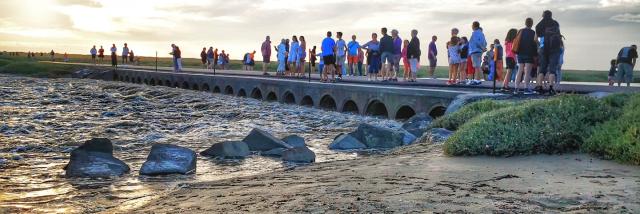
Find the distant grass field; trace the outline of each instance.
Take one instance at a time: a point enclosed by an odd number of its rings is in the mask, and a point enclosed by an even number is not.
[[[563,81],[582,82],[608,82],[608,71],[586,70],[563,70]],[[76,63],[91,63],[92,61],[90,55],[69,54],[69,62]],[[201,68],[203,67],[200,59],[192,58],[182,58],[184,68]],[[140,56],[140,66],[156,66],[156,57],[150,57]],[[20,56],[8,56],[6,53],[0,57],[2,59],[11,61],[14,60],[22,61],[27,60],[26,53],[20,53]],[[440,66],[436,68],[435,75],[439,78],[448,78],[448,67]],[[160,67],[172,67],[172,59],[168,57],[159,57],[157,64]],[[229,67],[232,70],[242,70],[243,66],[241,60],[231,60]],[[427,77],[427,66],[422,66],[418,73],[418,77],[423,78]],[[40,61],[50,61],[50,57],[46,53],[43,57],[37,54],[35,60]],[[275,71],[277,67],[277,62],[272,61],[267,68],[268,71]],[[58,62],[63,62],[63,54],[56,54],[55,61]],[[262,62],[256,62],[254,70],[262,70]],[[105,56],[105,60],[101,64],[110,64],[110,56]],[[634,83],[640,83],[640,78],[639,78],[636,70],[636,75],[634,75]],[[118,56],[118,64],[122,61]],[[308,64],[306,64],[304,69],[308,69]],[[0,66],[4,66],[2,62],[0,62]],[[402,77],[402,72],[399,73]]]

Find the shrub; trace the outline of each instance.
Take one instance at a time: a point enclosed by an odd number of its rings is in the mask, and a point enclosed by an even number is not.
[[[631,97],[633,95],[626,93],[619,93],[615,94],[612,94],[607,96],[603,98],[602,99],[603,102],[608,105],[617,108],[622,108]]]
[[[613,113],[612,108],[593,98],[577,95],[566,95],[544,100],[538,100],[525,102],[518,105],[483,114],[462,125],[456,133],[444,143],[444,152],[449,155],[479,155],[508,156],[521,154],[554,153],[560,153],[578,149],[590,133],[591,127],[610,118]]]
[[[76,65],[64,64],[47,63],[32,61],[14,61],[0,68],[0,73],[5,73],[22,75],[34,77],[63,77],[69,75],[80,68],[81,66]]]
[[[515,105],[515,103],[506,101],[499,101],[487,99],[481,101],[475,102],[467,105],[455,112],[444,116],[437,119],[431,124],[431,128],[443,128],[454,131],[458,129],[462,125],[474,118],[488,112],[504,108]]]
[[[605,159],[610,159],[633,164],[640,165],[640,94],[628,95],[626,101],[618,103],[627,103],[621,106],[623,114],[595,127],[591,136],[586,141],[582,149],[587,152]],[[621,97],[617,96],[616,100]]]

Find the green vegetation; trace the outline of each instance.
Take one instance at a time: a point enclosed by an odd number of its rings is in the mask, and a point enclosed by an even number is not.
[[[605,159],[611,159],[636,165],[640,165],[640,94],[628,95],[611,95],[604,99],[620,101],[625,97],[626,102],[615,102],[617,103],[626,103],[617,107],[622,109],[622,114],[615,117],[611,120],[594,127],[592,135],[586,141],[583,146],[583,151],[596,155]]]
[[[580,146],[590,134],[591,128],[597,124],[605,121],[614,116],[614,110],[609,106],[593,98],[579,95],[567,95],[545,100],[538,100],[528,101],[515,106],[489,112],[478,116],[460,127],[456,133],[444,143],[444,152],[449,155],[482,155],[503,156],[522,155],[544,153],[552,154],[573,151],[579,148]]]
[[[472,103],[453,113],[446,115],[435,120],[433,122],[431,125],[432,128],[443,128],[454,131],[459,129],[458,128],[462,125],[466,123],[474,118],[484,114],[496,110],[516,105],[515,102],[503,101],[499,101],[487,99]]]
[[[21,75],[25,76],[36,77],[47,77],[52,78],[67,77],[73,72],[87,66],[74,65],[70,64],[62,64],[41,62],[33,60],[29,60],[25,58],[8,57],[4,56],[0,56],[0,73]]]

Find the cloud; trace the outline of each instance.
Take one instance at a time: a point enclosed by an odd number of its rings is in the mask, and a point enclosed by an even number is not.
[[[623,14],[619,14],[611,17],[610,19],[615,21],[622,22],[640,23],[640,14],[637,14],[625,13]]]

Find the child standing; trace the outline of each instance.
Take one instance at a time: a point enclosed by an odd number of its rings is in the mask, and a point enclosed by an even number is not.
[[[494,65],[494,69],[496,81],[501,81],[503,76],[503,68],[504,70],[503,63],[503,57],[504,53],[503,48],[500,43],[499,39],[495,39],[494,42],[494,59],[493,57]]]
[[[406,81],[407,81],[409,76],[411,75],[410,72],[410,67],[407,55],[408,50],[407,49],[409,44],[409,40],[404,40],[403,43],[403,47],[401,52],[401,56],[403,63],[404,67],[404,71],[403,80]]]
[[[616,73],[617,71],[617,63],[616,59],[612,59],[614,60],[611,60],[611,67],[609,72],[608,77],[609,86],[614,86]]]
[[[449,79],[447,83],[447,85],[451,85],[455,84],[455,80],[457,79],[457,74],[460,61],[461,61],[460,54],[459,38],[456,36],[452,36],[451,40],[447,43],[447,46],[449,58]]]

